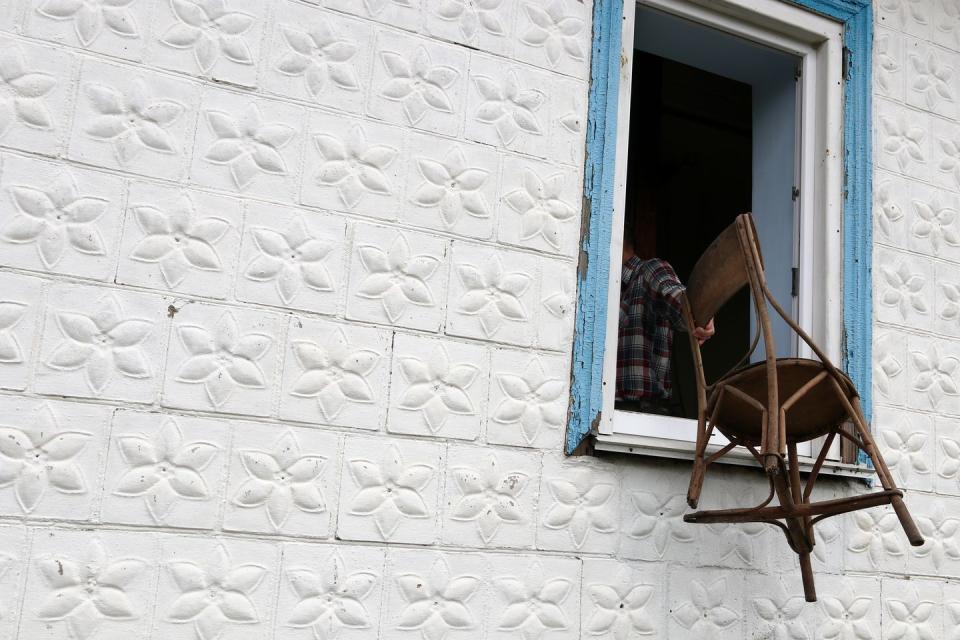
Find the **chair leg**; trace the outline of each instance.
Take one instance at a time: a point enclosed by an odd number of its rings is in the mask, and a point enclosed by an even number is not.
[[[918,547],[924,545],[924,539],[908,510],[901,497],[895,496],[891,499],[891,503],[909,541],[912,546]]]
[[[817,598],[811,561],[809,552],[799,553],[799,559],[806,602],[816,602]]]
[[[698,421],[695,457],[687,494],[687,503],[690,508],[697,509],[704,481],[706,471],[705,452],[708,439],[706,435],[707,421],[705,416],[701,411]]]

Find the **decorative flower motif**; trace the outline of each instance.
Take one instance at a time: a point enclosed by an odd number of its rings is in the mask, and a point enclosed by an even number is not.
[[[437,15],[444,20],[458,23],[462,34],[467,41],[473,41],[480,33],[480,29],[494,36],[506,36],[506,31],[498,13],[503,0],[442,0],[437,9]]]
[[[526,473],[515,470],[502,475],[495,455],[489,454],[478,470],[467,466],[452,469],[452,474],[461,495],[451,513],[451,519],[462,521],[476,521],[481,538],[488,544],[497,533],[502,523],[519,523],[524,521],[525,517],[518,502],[519,496],[526,487],[529,477]]]
[[[892,390],[891,385],[894,381],[893,379],[900,375],[904,369],[903,364],[899,361],[894,353],[885,345],[878,341],[874,353],[874,374],[873,379],[876,387],[884,396],[889,396]]]
[[[877,188],[875,200],[875,212],[874,217],[881,232],[888,238],[893,238],[893,227],[903,219],[903,213],[898,203],[892,199],[891,182],[884,182]],[[960,153],[958,153],[958,159],[960,159]]]
[[[960,560],[960,549],[957,542],[956,536],[960,523],[956,518],[945,516],[942,508],[938,506],[933,512],[917,517],[916,522],[924,537],[925,542],[923,546],[910,549],[914,555],[921,558],[930,557],[935,569],[940,570],[948,559],[952,561]]]
[[[411,60],[398,53],[390,51],[381,52],[380,58],[391,77],[381,89],[381,95],[387,99],[400,102],[407,117],[411,124],[417,124],[431,108],[444,113],[453,113],[453,106],[446,91],[454,84],[460,75],[455,68],[445,65],[434,65],[426,48],[420,46]]]
[[[430,510],[420,494],[435,474],[435,468],[425,464],[404,465],[401,453],[393,444],[384,453],[378,464],[368,459],[356,458],[349,461],[350,474],[360,489],[353,497],[350,504],[350,514],[363,516],[372,515],[376,526],[384,540],[388,540],[398,527],[402,518],[430,518]]]
[[[499,578],[494,581],[501,596],[506,600],[507,604],[502,613],[499,626],[499,630],[510,631],[519,630],[525,640],[536,640],[548,631],[559,631],[569,628],[569,622],[560,605],[567,599],[572,585],[571,581],[565,578],[557,577],[547,579],[539,562],[534,562],[527,571],[523,580],[511,576]]]
[[[650,492],[633,492],[630,496],[631,502],[637,513],[627,534],[629,537],[639,540],[651,539],[658,556],[662,558],[670,541],[688,543],[694,541],[694,535],[690,528],[682,526],[682,516],[686,508],[685,495],[677,494],[662,498]]]
[[[134,15],[128,8],[135,0],[46,0],[37,10],[42,16],[56,20],[73,21],[74,30],[81,44],[86,47],[93,43],[102,32],[105,25],[113,33],[119,36],[131,38],[139,37],[138,27]]]
[[[912,89],[923,94],[929,107],[934,108],[942,98],[952,103],[953,97],[950,87],[953,69],[942,64],[935,54],[931,51],[927,56],[925,60],[918,55],[914,54],[909,56],[915,74],[912,83]]]
[[[217,409],[226,402],[237,386],[255,389],[267,388],[264,374],[257,363],[265,354],[272,344],[272,337],[261,333],[250,333],[240,336],[238,325],[232,313],[226,312],[219,319],[213,333],[198,325],[179,325],[178,336],[190,356],[180,365],[176,380],[183,383],[196,384],[202,383],[210,401]]]
[[[13,331],[26,312],[28,305],[23,303],[8,301],[0,301],[0,364],[11,364],[23,362],[23,351]]]
[[[502,144],[511,144],[520,132],[539,135],[543,132],[535,113],[542,105],[545,100],[545,94],[535,89],[521,89],[515,71],[510,70],[503,86],[491,78],[484,76],[474,76],[474,82],[481,96],[484,100],[479,107],[475,116],[478,121],[494,125]]]
[[[466,605],[480,586],[480,581],[477,577],[466,575],[451,577],[449,567],[442,555],[433,564],[427,574],[423,576],[411,573],[399,575],[397,581],[401,594],[408,604],[401,613],[397,628],[401,630],[420,630],[424,640],[443,640],[451,629],[466,630],[475,628],[475,620]]]
[[[912,228],[912,233],[918,238],[929,238],[935,254],[939,254],[941,240],[952,247],[960,246],[960,237],[954,225],[958,214],[954,209],[934,203],[928,204],[914,199],[913,203],[917,216]]]
[[[440,262],[436,257],[426,254],[411,256],[408,242],[402,234],[398,234],[386,252],[374,245],[360,245],[359,250],[360,260],[368,274],[360,284],[357,295],[364,298],[380,299],[384,311],[391,322],[397,322],[405,310],[408,302],[422,306],[433,306],[435,303],[430,289],[426,282],[431,278]]]
[[[242,36],[254,25],[255,17],[244,12],[228,11],[225,0],[170,0],[171,8],[177,20],[162,36],[161,42],[176,49],[192,49],[196,62],[203,73],[209,73],[221,55],[233,62],[246,65],[253,65],[252,53]]]
[[[893,619],[887,628],[891,638],[911,638],[926,639],[935,637],[931,627],[931,617],[936,609],[936,603],[925,600],[920,600],[919,596],[914,589],[913,597],[905,599],[886,599],[886,606]]]
[[[627,640],[638,635],[650,635],[655,633],[656,627],[645,609],[654,592],[654,587],[647,585],[635,585],[623,588],[600,584],[594,584],[587,587],[594,606],[587,628],[591,635],[608,635],[616,640]]]
[[[721,578],[708,585],[699,580],[693,580],[690,584],[690,591],[691,601],[683,603],[670,613],[674,619],[694,636],[707,638],[735,623],[740,618],[737,613],[723,604],[724,596],[727,592],[726,580]]]
[[[214,245],[230,230],[230,223],[226,219],[210,216],[198,220],[194,204],[188,194],[182,194],[164,210],[149,204],[136,205],[132,209],[136,222],[145,236],[132,250],[130,258],[141,262],[158,264],[161,274],[169,289],[178,286],[185,278],[191,269],[199,269],[205,271],[220,271],[223,267],[218,253]]]
[[[296,628],[311,628],[318,640],[331,640],[337,636],[341,628],[366,629],[370,627],[370,615],[363,603],[376,584],[378,576],[369,572],[356,572],[348,574],[339,553],[333,550],[321,565],[323,571],[319,573],[306,569],[297,569],[286,572],[291,586],[299,600],[289,615],[287,625]]]
[[[85,447],[92,436],[89,432],[61,430],[56,418],[49,406],[43,404],[31,413],[28,424],[18,427],[0,425],[0,489],[12,486],[18,505],[25,514],[31,513],[40,502],[48,488],[67,494],[86,493],[86,488],[83,471],[74,459]]]
[[[810,640],[810,635],[799,618],[804,609],[804,599],[798,596],[793,596],[782,599],[776,599],[769,597],[759,597],[754,599],[752,603],[755,611],[763,622],[762,627],[767,636],[776,640]]]
[[[77,252],[87,255],[105,255],[104,241],[94,223],[105,213],[108,201],[99,197],[80,196],[72,176],[63,172],[51,183],[46,191],[28,186],[13,185],[8,189],[17,212],[4,227],[1,234],[4,240],[16,244],[36,243],[41,261],[48,270],[55,267],[61,259],[67,244]]]
[[[566,405],[561,401],[566,385],[561,378],[546,378],[542,365],[536,358],[528,364],[522,376],[509,373],[497,374],[497,380],[501,389],[506,396],[497,407],[493,416],[494,421],[503,424],[519,424],[525,440],[529,445],[534,442],[544,426],[551,429],[558,429],[563,423],[566,416]]]
[[[254,604],[249,597],[259,586],[266,572],[265,567],[251,563],[234,566],[229,554],[222,544],[218,544],[216,550],[202,565],[191,561],[177,561],[169,563],[167,567],[176,585],[181,592],[169,608],[168,617],[170,622],[184,624],[192,621],[198,640],[217,640],[228,624],[255,624],[260,621]]]
[[[853,516],[857,529],[851,536],[848,549],[857,553],[866,553],[875,569],[880,567],[885,553],[894,556],[901,556],[904,552],[898,536],[899,532],[899,525],[894,513],[874,510],[854,511]]]
[[[925,475],[931,472],[926,460],[927,455],[924,449],[929,437],[927,433],[920,431],[914,431],[905,436],[893,429],[887,429],[880,432],[881,437],[885,445],[883,455],[888,467],[898,475],[904,485],[910,481],[912,475],[917,474]],[[912,426],[908,423],[903,426],[908,428]]]
[[[467,363],[451,364],[446,349],[441,345],[437,345],[426,361],[413,357],[400,358],[400,370],[409,386],[402,393],[399,402],[401,408],[414,411],[421,411],[428,427],[433,434],[437,434],[444,425],[450,414],[475,415],[475,409],[467,391],[475,381],[479,371],[478,367]]]
[[[279,151],[288,144],[295,134],[295,128],[279,122],[264,123],[259,108],[251,102],[238,119],[222,111],[206,111],[208,125],[217,138],[207,150],[204,158],[211,163],[228,166],[235,185],[241,189],[246,188],[259,172],[283,176],[287,171],[284,159]]]
[[[876,80],[878,85],[882,91],[888,94],[892,92],[894,82],[893,78],[896,73],[900,71],[900,65],[896,59],[889,54],[890,42],[889,34],[881,34],[875,40],[875,58],[878,72],[876,76]]]
[[[398,155],[398,150],[386,145],[368,144],[363,129],[358,125],[354,125],[350,130],[345,141],[328,134],[319,134],[314,137],[314,142],[324,159],[316,178],[321,185],[335,186],[342,201],[347,207],[355,207],[366,193],[381,194],[389,194],[391,190],[390,181],[383,172],[389,167]]]
[[[149,378],[152,374],[149,363],[140,345],[151,334],[153,323],[139,318],[124,320],[122,308],[111,294],[97,301],[94,312],[89,316],[79,312],[61,311],[56,313],[56,321],[59,329],[66,339],[57,346],[47,363],[48,367],[63,371],[83,369],[89,387],[96,394],[100,394],[106,387],[115,372],[134,379]]]
[[[22,50],[18,47],[10,45],[0,49],[0,137],[7,133],[12,126],[19,121],[29,127],[40,129],[52,129],[53,121],[43,98],[55,88],[57,81],[55,77],[45,73],[28,71]]]
[[[913,390],[925,392],[929,398],[932,408],[936,408],[944,395],[957,395],[958,389],[954,377],[959,361],[951,356],[941,358],[934,347],[930,347],[925,354],[921,352],[911,352],[914,365],[918,372],[913,381]]]
[[[829,619],[820,627],[824,640],[870,640],[876,637],[866,618],[872,603],[872,598],[865,596],[857,596],[857,590],[852,588],[838,590],[839,596],[827,596],[822,601],[822,607]],[[866,513],[862,510],[856,514]]]
[[[897,308],[903,321],[910,318],[911,310],[923,314],[927,313],[927,306],[922,292],[926,283],[925,278],[918,273],[912,273],[910,266],[907,262],[901,262],[895,270],[887,265],[881,265],[880,270],[882,275],[888,286],[881,298],[881,302],[887,306],[892,306]]]
[[[609,533],[615,530],[615,524],[611,501],[615,487],[603,477],[593,473],[586,469],[564,470],[564,478],[549,479],[547,485],[555,501],[545,516],[544,525],[551,529],[568,529],[575,547],[580,550],[592,530],[602,533]]]
[[[938,144],[942,152],[942,157],[938,168],[942,172],[951,174],[959,187],[960,185],[960,139],[956,138],[952,139],[943,138],[938,140]]]
[[[542,304],[551,315],[561,319],[566,318],[575,307],[576,301],[571,281],[567,277],[560,280],[560,290],[550,295],[543,299]]]
[[[948,632],[947,640],[958,640],[960,637],[960,602],[955,601],[945,603],[944,610],[946,614],[944,622],[944,631]]]
[[[492,337],[501,327],[504,319],[519,321],[527,319],[527,312],[520,298],[529,287],[532,279],[529,275],[518,272],[504,273],[503,267],[500,257],[495,255],[484,263],[482,270],[470,264],[461,264],[457,266],[457,274],[466,291],[460,299],[458,310],[462,313],[479,316],[481,327],[488,338]]]
[[[522,43],[535,47],[543,47],[551,66],[557,66],[564,51],[573,59],[578,61],[583,60],[585,56],[579,37],[585,26],[584,20],[564,14],[563,5],[560,0],[554,0],[543,7],[528,3],[523,7],[532,24],[521,38]]]
[[[898,21],[905,24],[909,19],[921,25],[925,25],[929,22],[925,12],[927,8],[924,0],[879,0],[878,4],[881,10],[886,13],[894,14]]]
[[[321,344],[308,341],[294,341],[292,346],[297,362],[303,370],[290,393],[299,397],[316,397],[321,415],[328,420],[334,420],[348,401],[359,403],[374,403],[374,393],[366,379],[377,365],[381,355],[375,351],[364,349],[352,349],[344,332],[338,328]]]
[[[468,167],[466,158],[459,147],[454,147],[445,155],[442,163],[426,158],[417,159],[418,170],[425,180],[418,188],[412,199],[415,204],[424,207],[439,207],[441,218],[447,228],[452,228],[459,220],[463,212],[478,218],[489,218],[487,202],[480,190],[489,178],[489,172],[482,169]]]
[[[119,164],[126,166],[146,149],[169,154],[176,154],[176,141],[167,130],[179,119],[185,110],[184,105],[171,100],[149,101],[146,84],[140,79],[136,79],[130,93],[126,94],[105,85],[91,83],[86,86],[86,92],[89,100],[98,114],[85,129],[85,133],[94,138],[111,142]]]
[[[291,50],[283,55],[277,63],[277,68],[282,74],[298,77],[302,76],[307,90],[316,100],[321,97],[331,81],[338,88],[351,91],[359,91],[359,80],[354,66],[351,62],[358,50],[357,45],[342,38],[332,29],[326,20],[316,20],[308,31],[301,31],[285,26],[281,27],[283,37]]]
[[[251,261],[245,272],[245,277],[258,282],[275,281],[277,293],[285,304],[291,304],[304,285],[316,291],[333,291],[333,279],[324,263],[334,246],[333,242],[313,237],[302,219],[297,217],[281,233],[265,227],[253,227],[251,235],[260,254]]]
[[[143,560],[131,557],[110,559],[100,539],[93,539],[86,558],[76,559],[67,555],[51,554],[38,557],[35,562],[51,589],[36,614],[39,619],[48,622],[65,621],[69,637],[81,640],[94,637],[104,621],[133,620],[142,615],[135,610],[126,589],[147,567]]]
[[[958,477],[958,472],[960,472],[960,443],[956,439],[944,437],[939,437],[940,448],[944,455],[944,459],[938,472],[941,477],[949,479]]]
[[[128,497],[142,497],[149,513],[156,523],[162,524],[176,502],[180,499],[203,501],[210,498],[208,487],[201,473],[211,462],[219,450],[219,446],[207,441],[194,441],[184,444],[182,432],[174,419],[167,419],[154,439],[150,439],[142,435],[118,436],[117,441],[121,455],[130,469],[121,476],[113,495]]]
[[[733,558],[738,558],[741,562],[753,566],[757,559],[755,555],[755,540],[766,531],[765,525],[760,523],[732,524],[728,523],[715,523],[707,525],[707,531],[713,535],[708,540],[718,561],[726,561]]]
[[[402,7],[410,8],[412,7],[411,0],[363,0],[363,3],[369,15],[376,16],[389,6],[394,5]]]
[[[560,223],[572,219],[576,212],[573,207],[561,199],[561,194],[564,184],[564,175],[560,172],[553,174],[542,180],[534,171],[525,167],[522,173],[522,187],[506,194],[504,199],[508,206],[521,216],[520,239],[529,241],[539,235],[551,246],[558,251],[561,247],[562,235]]]
[[[922,146],[926,134],[922,128],[908,125],[904,116],[902,114],[895,118],[884,116],[879,117],[884,134],[882,149],[896,158],[901,170],[905,171],[913,161],[921,163],[926,162]]]
[[[936,6],[941,10],[936,12],[935,17],[937,18],[935,26],[939,32],[952,36],[949,40],[956,42],[958,31],[958,22],[960,22],[960,6],[957,5],[956,0],[944,0]]]
[[[326,510],[325,501],[321,491],[320,478],[326,458],[316,455],[303,455],[299,444],[294,434],[288,430],[274,444],[272,452],[253,449],[239,451],[240,460],[249,477],[238,489],[232,501],[240,507],[253,508],[265,506],[268,519],[276,531],[280,530],[294,507],[308,513],[320,513]]]

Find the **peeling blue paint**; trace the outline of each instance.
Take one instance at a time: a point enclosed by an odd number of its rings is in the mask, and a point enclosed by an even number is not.
[[[594,1],[591,87],[588,119],[585,193],[590,209],[589,225],[583,241],[578,288],[579,292],[574,346],[571,408],[565,448],[569,455],[588,435],[601,410],[603,363],[614,183],[617,112],[620,71],[621,27],[623,0]],[[864,410],[869,421],[872,411],[872,179],[873,175],[871,101],[873,16],[870,0],[783,0],[844,23],[844,44],[851,54],[844,99],[844,271],[843,275],[844,367],[862,394]],[[861,451],[860,462],[869,462]]]

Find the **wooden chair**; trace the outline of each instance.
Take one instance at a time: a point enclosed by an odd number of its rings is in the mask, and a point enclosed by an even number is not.
[[[770,495],[759,505],[747,508],[699,511],[683,516],[690,523],[734,522],[760,522],[777,526],[783,531],[792,550],[798,554],[807,602],[817,600],[809,554],[814,546],[813,525],[830,516],[890,503],[912,545],[921,546],[924,542],[869,431],[855,386],[845,374],[838,370],[805,332],[787,315],[770,293],[764,277],[764,266],[751,214],[741,214],[703,253],[689,279],[684,306],[697,378],[698,422],[695,459],[686,502],[696,510],[707,468],[738,445],[745,447],[762,467],[770,483]],[[705,325],[728,300],[746,285],[750,287],[759,328],[747,354],[733,369],[711,385],[706,384],[700,349],[691,328]],[[861,495],[812,503],[812,489],[829,450],[837,437],[847,440],[870,456],[884,490]],[[812,350],[819,360],[776,357],[768,303]],[[801,482],[796,444],[826,437],[805,484]],[[708,456],[705,450],[714,428],[730,440],[728,445]],[[766,360],[748,364],[762,336]],[[780,504],[770,505],[775,495]]]

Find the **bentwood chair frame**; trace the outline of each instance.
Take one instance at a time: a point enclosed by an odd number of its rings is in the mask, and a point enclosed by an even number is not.
[[[751,214],[741,214],[704,252],[689,278],[684,305],[696,373],[698,412],[696,451],[686,502],[696,510],[708,467],[737,446],[745,447],[765,471],[771,488],[766,499],[755,507],[700,511],[686,515],[683,520],[694,523],[730,522],[734,523],[761,522],[781,528],[791,549],[798,554],[806,601],[817,600],[810,558],[814,542],[813,526],[828,517],[870,507],[891,504],[912,546],[922,546],[923,540],[870,433],[854,383],[831,363],[825,354],[774,299],[765,281],[763,260]],[[699,344],[693,336],[692,327],[704,326],[731,297],[745,286],[750,287],[758,328],[749,350],[738,364],[713,384],[706,384]],[[872,461],[883,490],[856,496],[811,502],[812,490],[831,446],[838,437],[863,450]],[[809,347],[818,359],[777,358],[768,304]],[[796,444],[826,437],[805,483],[801,482]],[[724,435],[730,443],[708,456],[706,449],[714,429]],[[762,337],[766,357],[761,363],[748,364]],[[775,495],[780,504],[770,505]]]

